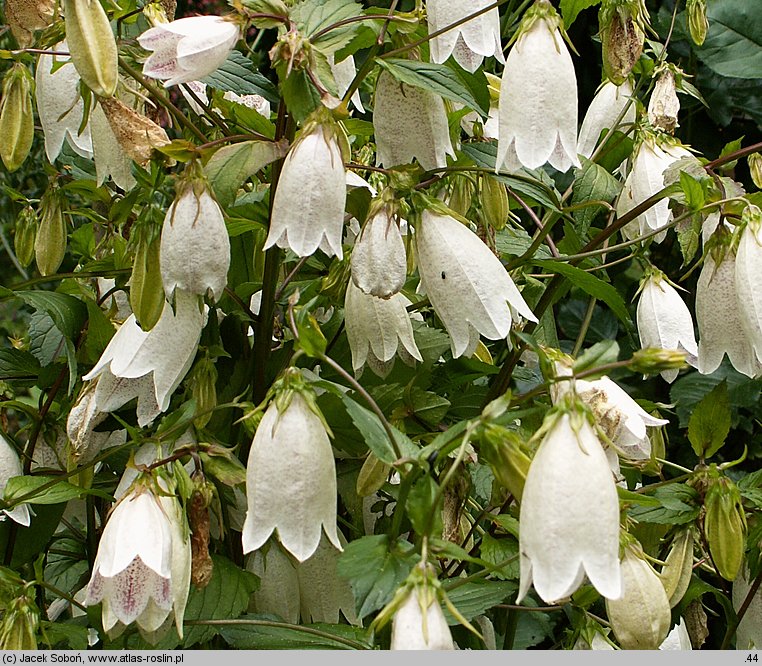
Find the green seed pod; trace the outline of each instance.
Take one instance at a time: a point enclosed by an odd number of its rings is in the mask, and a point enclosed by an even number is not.
[[[44,276],[55,274],[62,263],[66,251],[67,241],[66,225],[62,208],[63,198],[58,188],[50,188],[44,194],[40,205],[41,211],[41,220],[34,246],[36,263],[40,274]]]
[[[531,460],[524,450],[522,438],[516,433],[504,427],[490,424],[484,427],[481,438],[480,455],[490,466],[497,481],[509,491],[516,499],[521,500],[525,483]]]
[[[474,185],[470,178],[463,176],[456,176],[453,181],[452,186],[452,190],[448,202],[448,206],[460,215],[465,216],[470,208],[474,191]]]
[[[693,568],[693,546],[694,542],[693,531],[689,528],[678,533],[673,540],[660,575],[661,580],[670,602],[670,607],[674,608],[680,601],[686,592],[690,582]]]
[[[691,37],[696,45],[701,46],[704,42],[709,28],[709,24],[707,16],[707,7],[706,0],[687,0],[686,7],[686,11],[688,18],[688,26]]]
[[[762,154],[758,153],[754,153],[748,156],[748,164],[752,179],[757,188],[762,189]]]
[[[207,425],[213,414],[213,410],[217,405],[216,385],[218,374],[214,363],[209,357],[205,356],[196,363],[191,375],[191,385],[192,395],[196,402],[198,416],[194,420],[195,427],[202,428]]]
[[[32,78],[27,68],[22,63],[16,63],[8,72],[3,80],[2,101],[0,105],[0,157],[8,171],[12,172],[18,169],[27,157],[31,148],[34,134],[34,118],[32,102]]]
[[[498,231],[504,228],[509,215],[510,208],[507,190],[505,185],[489,174],[483,174],[480,180],[481,190],[480,194],[482,219],[488,225]]]
[[[18,260],[24,267],[28,266],[34,258],[35,248],[35,241],[38,223],[37,216],[34,210],[31,206],[26,206],[19,215],[16,222],[14,240],[14,250]]]
[[[112,97],[116,91],[118,80],[118,51],[114,36],[106,13],[98,0],[64,0],[64,8],[66,37],[72,61],[82,80],[93,92],[102,97]]]
[[[740,492],[735,484],[727,477],[721,476],[711,482],[705,496],[704,532],[709,546],[710,553],[720,575],[727,580],[734,581],[743,562],[747,528],[744,510],[742,505]]]
[[[37,650],[36,636],[39,625],[39,611],[32,598],[23,595],[12,600],[6,607],[0,627],[0,650]]]
[[[642,4],[642,0],[604,0],[599,13],[599,23],[602,48],[604,73],[616,85],[621,85],[630,73],[642,53],[645,39],[644,22],[648,15]]]
[[[144,233],[137,246],[130,284],[130,304],[138,323],[142,329],[147,331],[152,329],[158,321],[163,311],[165,298],[160,271],[160,236],[149,240]]]

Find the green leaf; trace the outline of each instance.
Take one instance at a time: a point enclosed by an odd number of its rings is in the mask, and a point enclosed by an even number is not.
[[[632,506],[629,510],[629,514],[640,522],[667,525],[680,525],[690,523],[698,517],[700,509],[698,505],[700,501],[698,494],[694,489],[682,484],[672,484],[658,488],[651,496],[660,502],[658,506],[644,505]]]
[[[428,424],[435,425],[439,424],[445,416],[450,406],[450,401],[431,391],[425,391],[418,387],[413,387],[410,392],[410,407],[414,415],[423,421]]]
[[[34,355],[27,351],[16,349],[0,349],[0,381],[36,380],[39,375],[40,367],[40,363]]]
[[[260,74],[253,62],[240,52],[232,50],[226,61],[214,72],[206,77],[202,81],[213,88],[233,92],[239,95],[259,94],[273,104],[277,104],[279,100],[277,89],[267,78]]]
[[[473,581],[460,585],[447,593],[448,598],[465,619],[469,621],[496,605],[503,602],[506,598],[515,593],[517,587],[516,583],[505,581]],[[458,625],[459,621],[443,606],[445,616],[449,625]]]
[[[400,539],[390,547],[388,534],[362,537],[349,543],[345,548],[338,562],[337,569],[339,576],[348,580],[352,589],[359,618],[363,618],[370,613],[383,607],[389,602],[399,587],[407,578],[414,565],[419,561],[420,557],[406,540]]]
[[[486,118],[489,112],[489,96],[486,79],[482,74],[484,79],[482,88],[462,70],[456,71],[444,64],[437,64],[404,59],[379,59],[378,64],[388,71],[399,81],[434,93],[449,100],[457,102],[479,112]]]
[[[84,302],[87,306],[88,316],[87,335],[83,347],[89,361],[95,363],[115,333],[115,329],[111,322],[95,301],[88,299]]]
[[[535,260],[536,264],[551,272],[557,273],[567,278],[570,282],[590,295],[606,303],[618,318],[628,326],[631,322],[630,317],[623,299],[615,287],[592,274],[566,263],[552,260]]]
[[[87,308],[82,301],[70,295],[47,291],[16,291],[14,295],[36,310],[44,312],[49,315],[60,332],[66,337],[73,340],[79,333],[87,317]]]
[[[695,213],[683,223],[677,225],[676,229],[678,241],[683,259],[682,266],[686,266],[693,258],[698,250],[703,222],[703,217],[700,213]]]
[[[680,182],[680,186],[683,192],[685,198],[685,202],[688,208],[694,211],[698,211],[704,206],[706,199],[706,194],[702,183],[685,171],[681,171],[679,176]]]
[[[578,14],[583,10],[599,4],[602,0],[560,0],[560,8],[563,20],[564,26],[567,30],[576,19]]]
[[[441,508],[434,502],[437,498],[438,485],[430,475],[423,475],[412,485],[405,507],[407,516],[410,520],[414,530],[419,534],[441,534],[442,528]]]
[[[348,43],[357,31],[361,25],[358,21],[329,30],[317,38],[312,37],[335,24],[348,19],[360,16],[362,12],[362,6],[352,0],[303,0],[293,5],[290,14],[290,19],[297,25],[299,32],[310,38],[311,43],[326,54],[332,53]]]
[[[25,476],[10,477],[4,491],[3,501],[10,503],[22,498],[24,503],[45,505],[61,503],[85,495],[95,495],[108,499],[112,499],[109,494],[99,490],[82,488],[69,483],[54,476]],[[48,488],[42,487],[52,482],[56,482]]]
[[[519,578],[519,546],[517,540],[511,537],[494,538],[487,533],[482,538],[480,554],[482,559],[494,567],[491,571],[491,575],[501,580],[514,580]]]
[[[617,196],[621,188],[620,182],[605,169],[601,166],[583,157],[583,167],[576,170],[573,189],[572,204],[579,204],[595,200],[610,202]],[[573,216],[578,223],[577,232],[581,235],[585,235],[595,217],[602,212],[607,210],[605,206],[599,205],[589,205],[574,211]]]
[[[618,360],[619,350],[619,345],[615,339],[607,339],[596,343],[582,353],[575,361],[573,367],[575,374],[601,365],[612,363]]]
[[[746,0],[721,0],[707,3],[708,9],[709,30],[704,45],[695,49],[699,58],[710,68],[724,77],[748,79],[762,78],[762,13],[756,3],[751,3]]]
[[[230,646],[236,649],[251,650],[302,650],[327,649],[331,650],[350,649],[372,649],[367,640],[367,631],[361,628],[344,625],[325,624],[291,625],[273,620],[263,615],[245,615],[230,624],[219,627],[219,633]]]
[[[368,447],[381,461],[390,464],[394,463],[397,459],[388,436],[380,420],[374,413],[358,404],[355,400],[343,393],[341,399],[354,424],[363,436]],[[414,458],[418,453],[418,449],[408,437],[395,428],[391,426],[397,444],[403,457],[409,456]]]
[[[287,150],[285,143],[280,142],[258,141],[254,140],[225,146],[216,151],[206,165],[204,170],[211,184],[217,199],[222,206],[227,207],[235,201],[236,194],[239,188],[244,182],[270,163],[284,156]]]
[[[727,383],[723,380],[698,403],[689,421],[688,428],[688,438],[696,455],[702,460],[712,456],[722,447],[729,432],[731,424],[731,415]]]
[[[321,103],[320,94],[313,84],[304,70],[296,70],[291,72],[282,84],[282,92],[285,103],[297,122],[301,124],[313,111],[319,107]]]

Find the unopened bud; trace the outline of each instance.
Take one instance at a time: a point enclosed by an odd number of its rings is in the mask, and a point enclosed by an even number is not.
[[[152,239],[146,238],[145,234],[138,242],[130,283],[130,305],[138,323],[143,330],[147,331],[152,329],[158,321],[163,311],[165,299],[160,270],[160,239],[158,235]]]
[[[100,99],[101,106],[117,141],[124,152],[143,168],[150,160],[154,149],[167,145],[170,141],[165,131],[155,123],[137,112],[116,98]]]
[[[34,134],[34,117],[31,94],[32,86],[32,78],[27,68],[21,63],[16,63],[8,72],[3,80],[2,97],[0,104],[0,156],[6,168],[12,172],[19,168],[26,158],[31,148]]]
[[[481,186],[480,198],[481,200],[481,212],[483,221],[492,228],[498,231],[504,228],[510,211],[509,201],[506,186],[494,177],[488,174],[484,174],[480,180]]]
[[[523,448],[523,441],[518,434],[504,427],[490,424],[483,428],[479,454],[490,466],[497,481],[509,491],[517,500],[521,500],[525,483],[531,460]]]
[[[648,15],[640,0],[604,0],[599,13],[599,22],[602,45],[604,74],[616,85],[622,85],[642,54],[645,37],[643,26]]]
[[[34,258],[35,246],[35,241],[38,223],[36,214],[34,210],[31,206],[26,206],[22,210],[17,219],[15,227],[14,244],[14,250],[17,258],[21,265],[25,267],[29,265]]]
[[[192,391],[192,395],[196,402],[198,416],[194,420],[194,424],[199,428],[205,427],[213,415],[213,411],[217,404],[216,384],[218,376],[215,364],[208,356],[204,356],[196,364],[191,374],[190,380]]]
[[[740,492],[735,484],[726,476],[722,475],[711,481],[705,496],[704,530],[711,556],[720,576],[731,582],[735,579],[743,562],[747,527]]]
[[[12,600],[5,609],[0,628],[0,650],[37,650],[36,636],[39,625],[39,611],[32,598],[25,594]]]
[[[210,523],[209,506],[213,498],[214,491],[212,485],[204,479],[202,475],[194,476],[194,488],[189,501],[188,516],[191,535],[191,581],[198,588],[203,588],[207,586],[211,579],[213,571],[213,562],[209,553],[210,531]]]
[[[677,127],[678,114],[680,107],[680,103],[676,93],[675,76],[671,69],[667,68],[660,75],[651,96],[648,107],[648,115],[649,121],[653,127],[661,129],[672,134]]]
[[[474,185],[470,178],[463,176],[458,176],[453,179],[452,190],[448,202],[448,206],[454,211],[463,216],[467,214],[472,202],[472,196],[474,192]]]
[[[758,153],[754,153],[748,156],[748,164],[752,179],[757,188],[762,189],[762,154]]]
[[[48,276],[56,273],[62,262],[65,254],[67,243],[66,225],[62,208],[63,198],[58,188],[50,188],[43,196],[41,203],[41,219],[34,246],[36,263],[41,276]]]
[[[694,543],[693,532],[691,528],[686,528],[677,534],[673,540],[660,575],[661,580],[669,600],[672,609],[680,602],[688,588],[691,579],[693,568],[693,547]]]
[[[334,260],[331,264],[327,275],[322,278],[320,290],[330,298],[333,302],[344,302],[347,284],[350,279],[351,271],[351,254],[340,260]]]
[[[688,19],[688,26],[691,37],[696,45],[701,46],[704,42],[709,28],[709,24],[707,16],[707,7],[706,0],[687,0],[686,7],[686,11]]]
[[[98,0],[64,0],[64,11],[66,38],[73,63],[82,80],[93,92],[102,97],[110,97],[115,94],[118,81],[118,52],[114,36],[106,13]]]
[[[678,369],[682,369],[687,365],[685,352],[677,350],[668,350],[656,348],[646,348],[634,352],[632,358],[627,366],[635,372],[646,375],[654,374],[658,374],[665,370]]]

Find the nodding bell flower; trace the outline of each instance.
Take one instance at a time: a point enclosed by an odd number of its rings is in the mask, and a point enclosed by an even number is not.
[[[335,463],[326,425],[313,402],[314,396],[299,386],[301,379],[291,370],[284,380],[285,388],[269,405],[256,431],[248,458],[246,488],[248,508],[242,534],[244,553],[260,549],[276,530],[280,544],[300,562],[306,561],[317,550],[323,531],[334,546],[341,550],[336,524],[336,474]]]
[[[450,336],[453,357],[472,355],[478,345],[480,334],[491,340],[504,339],[509,335],[512,323],[520,316],[531,321],[537,321],[501,262],[474,232],[442,210],[427,207],[423,212],[421,221],[416,228],[415,239],[421,285]]]
[[[10,478],[23,475],[23,470],[18,455],[15,450],[2,434],[0,434],[0,497],[2,497],[7,483]],[[20,504],[11,509],[4,509],[0,510],[0,520],[3,520],[6,516],[22,526],[30,526],[30,512],[27,504]]]
[[[57,158],[61,151],[65,139],[73,150],[82,157],[91,158],[93,153],[92,140],[89,123],[80,131],[84,113],[84,104],[80,94],[80,76],[68,56],[43,54],[39,56],[35,79],[35,86],[37,109],[45,140],[46,155],[51,163]],[[68,51],[68,46],[65,41],[55,46],[56,51]],[[53,70],[55,65],[60,65],[57,69]]]
[[[143,634],[150,639],[172,615],[179,637],[183,637],[183,619],[189,591],[191,563],[191,549],[182,508],[176,497],[167,493],[165,488],[154,488],[151,483],[139,480],[115,505],[102,534],[84,604],[90,606],[101,603],[103,627],[106,632],[116,632],[124,625],[136,623]]]
[[[621,593],[621,577],[619,555],[619,503],[614,479],[603,447],[580,405],[571,404],[550,413],[542,427],[543,438],[529,468],[523,491],[520,513],[520,586],[518,600],[524,599],[532,583],[538,595],[548,604],[568,597],[578,589],[586,575],[598,592],[606,598],[618,598]]]
[[[368,219],[355,243],[351,258],[351,274],[353,283],[364,293],[386,299],[399,292],[404,284],[407,271],[407,261],[404,243],[400,232],[397,217],[390,207],[382,203],[374,213],[372,208]]]
[[[657,650],[667,636],[671,623],[671,613],[669,601],[664,587],[658,574],[645,559],[639,544],[626,546],[621,564],[622,580],[622,595],[617,599],[606,599],[605,605],[611,626],[618,642],[623,649],[630,650],[640,649]]]
[[[515,171],[523,166],[530,169],[538,168],[547,163],[563,173],[573,166],[579,166],[577,154],[577,87],[575,71],[570,55],[559,30],[560,18],[547,0],[539,0],[526,14],[518,33],[518,38],[507,57],[501,83],[499,106],[499,134],[496,165],[498,171],[504,166],[509,171]]]
[[[758,377],[762,371],[762,366],[756,355],[753,341],[747,333],[741,309],[749,306],[748,301],[741,305],[738,298],[737,283],[736,253],[728,233],[719,230],[713,236],[697,283],[696,294],[696,317],[699,333],[698,356],[698,371],[703,374],[709,374],[718,368],[725,353],[735,369],[750,378]]]
[[[294,143],[286,156],[273,200],[269,231],[264,248],[275,245],[282,248],[288,248],[301,257],[309,256],[319,248],[329,256],[343,257],[342,238],[347,191],[342,147],[339,136],[340,131],[320,108],[316,118],[304,125],[301,135]]]
[[[143,68],[143,76],[163,80],[166,87],[202,79],[216,70],[224,63],[240,36],[240,28],[233,22],[219,16],[193,16],[179,19],[166,24],[159,24],[138,36],[138,42],[142,48],[153,52],[145,62]]]
[[[388,300],[364,293],[350,281],[347,286],[344,317],[348,340],[352,354],[352,365],[356,374],[360,375],[366,362],[376,375],[384,377],[391,371],[396,353],[409,365],[413,365],[413,360],[423,361],[414,339],[410,317],[406,308],[412,303],[401,293],[394,294]]]
[[[499,62],[503,62],[500,28],[500,19],[497,6],[488,11],[462,24],[435,37],[430,41],[431,57],[434,63],[443,63],[452,55],[456,62],[470,72],[474,72],[481,64],[485,57],[494,56]],[[429,34],[434,33],[492,4],[489,0],[474,0],[470,3],[459,0],[428,0],[426,6]]]
[[[678,127],[678,115],[680,107],[680,103],[676,93],[675,71],[667,65],[660,73],[648,104],[648,118],[651,125],[656,128],[671,133]]]
[[[334,55],[331,54],[327,56],[329,64],[337,86],[339,98],[343,96],[349,88],[357,73],[354,58],[351,54],[339,62],[335,62]],[[360,113],[365,113],[359,89],[354,91],[351,97],[351,102]]]
[[[574,385],[578,397],[590,407],[598,424],[617,450],[626,457],[632,459],[646,459],[650,457],[651,445],[647,433],[647,427],[656,427],[668,424],[669,420],[653,417],[644,410],[618,385],[606,376],[594,381],[575,380]]]
[[[687,306],[674,287],[670,285],[664,274],[655,269],[651,269],[643,283],[637,307],[637,325],[641,348],[660,348],[658,349],[685,351],[687,363],[696,366],[698,357],[698,345],[696,341],[692,316]],[[678,374],[678,368],[661,371],[661,375],[668,383],[674,381]]]
[[[376,164],[387,168],[409,164],[416,158],[423,169],[429,170],[447,166],[446,155],[455,155],[450,138],[446,111],[442,98],[432,92],[400,82],[389,72],[381,71],[376,84],[373,123],[376,136],[377,150]]]
[[[691,157],[691,153],[682,145],[652,136],[645,136],[635,151],[629,172],[625,180],[622,191],[616,205],[617,216],[622,216],[665,188],[665,173],[671,165],[682,158]],[[668,199],[664,198],[640,215],[623,229],[624,235],[631,239],[663,228],[672,220]],[[660,243],[666,236],[666,230],[654,236],[654,241]]]
[[[607,80],[601,86],[592,101],[583,120],[578,139],[578,153],[585,157],[590,158],[598,144],[601,133],[605,130],[613,131],[620,127],[631,125],[636,121],[636,102],[632,99],[633,91],[631,83],[628,79],[618,86]]]
[[[172,394],[191,367],[206,320],[208,307],[199,308],[199,296],[176,290],[175,295],[175,310],[168,301],[159,320],[150,331],[143,331],[132,314],[118,329],[92,370],[82,378],[86,381],[97,380],[94,411],[109,412],[118,409],[133,398],[138,397],[137,416],[141,427],[151,422],[160,413],[167,410]]]
[[[160,267],[165,292],[170,299],[176,289],[203,296],[208,293],[215,302],[221,297],[227,282],[228,271],[230,264],[230,242],[222,211],[214,199],[205,180],[191,178],[178,186],[175,200],[167,212],[162,229],[160,249]]]
[[[742,228],[737,248],[735,277],[736,293],[739,306],[738,311],[743,329],[754,349],[757,358],[762,360],[762,296],[759,292],[762,276],[762,211],[755,205],[749,203],[742,216]]]

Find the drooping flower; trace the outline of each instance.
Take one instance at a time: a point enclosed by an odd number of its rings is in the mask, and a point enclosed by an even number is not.
[[[544,437],[532,461],[524,487],[520,512],[520,581],[519,600],[524,599],[532,583],[539,597],[549,603],[568,597],[581,585],[585,574],[601,595],[607,598],[618,598],[621,593],[621,577],[619,557],[619,504],[614,479],[602,446],[592,427],[578,407],[573,407],[571,413],[554,413],[549,415]]]
[[[488,11],[430,40],[431,58],[434,63],[444,63],[451,55],[464,69],[473,72],[479,67],[485,57],[494,56],[499,62],[503,62],[500,28],[500,19],[497,6]],[[432,34],[492,4],[489,0],[475,0],[471,2],[462,2],[462,0],[428,0],[426,7],[429,33]]]
[[[351,55],[336,63],[333,54],[328,55],[328,61],[337,86],[339,97],[343,97],[357,74],[354,57]],[[359,89],[354,91],[351,97],[351,102],[360,113],[365,113]]]
[[[480,334],[491,340],[503,339],[508,336],[513,322],[519,315],[531,321],[537,321],[501,262],[475,233],[449,215],[426,209],[416,231],[415,238],[421,284],[433,307],[450,335],[453,357],[473,354],[479,341]]]
[[[212,73],[222,65],[239,39],[240,31],[235,23],[218,16],[193,16],[179,19],[167,24],[159,24],[138,36],[138,42],[142,48],[153,52],[145,62],[143,68],[144,76],[163,80],[166,87],[201,79]]]
[[[745,375],[752,378],[759,376],[762,366],[755,353],[753,342],[749,337],[744,327],[737,293],[736,262],[736,254],[732,247],[720,245],[708,250],[696,287],[696,317],[699,333],[698,356],[698,371],[703,374],[709,374],[718,368],[725,353],[735,369]],[[743,307],[749,306],[745,302]]]
[[[0,434],[0,497],[2,497],[7,483],[10,478],[23,475],[22,465],[16,452],[2,434]],[[6,509],[0,510],[0,521],[6,516],[22,526],[30,526],[30,513],[28,504],[20,504],[11,509]]]
[[[668,420],[654,417],[641,408],[620,386],[607,377],[589,381],[579,379],[574,382],[575,390],[580,399],[591,407],[597,422],[605,434],[622,454],[632,459],[647,459],[650,455],[651,446],[647,434],[647,427],[656,427],[668,424]]]
[[[683,158],[690,157],[691,153],[682,145],[662,142],[652,137],[645,137],[634,154],[629,172],[625,180],[622,191],[616,205],[616,211],[618,218],[623,216],[654,195],[665,188],[665,171],[675,162]],[[664,228],[672,218],[668,199],[664,198],[641,214],[624,228],[625,235],[631,238]],[[666,236],[666,230],[654,237],[655,242],[661,242]]]
[[[757,206],[748,205],[742,217],[743,228],[740,234],[737,251],[736,260],[735,282],[737,298],[739,306],[738,311],[743,329],[754,349],[757,359],[762,359],[762,297],[759,287],[762,276],[762,212]]]
[[[171,396],[188,371],[196,354],[201,332],[205,324],[207,308],[200,309],[198,296],[177,290],[175,294],[175,312],[170,303],[166,303],[161,318],[150,331],[142,331],[133,314],[122,324],[91,371],[82,378],[86,381],[98,380],[94,395],[95,411],[108,412],[116,410],[133,398],[138,397],[137,415],[139,424],[143,426],[149,423],[160,413],[168,409]]]
[[[136,622],[141,631],[150,636],[155,632],[173,615],[178,634],[183,637],[183,620],[190,584],[191,553],[190,540],[185,537],[183,512],[176,498],[139,483],[118,501],[112,512],[102,535],[84,603],[89,606],[102,603],[103,628],[107,632],[114,630],[118,624],[127,625]]]
[[[398,293],[387,299],[381,298],[364,293],[350,281],[347,286],[345,305],[345,325],[352,355],[352,363],[355,373],[359,375],[366,362],[377,375],[385,377],[393,366],[395,355],[398,354],[409,365],[413,365],[413,359],[423,361],[414,339],[410,317],[406,309],[411,303],[402,293]]]
[[[585,157],[590,158],[598,144],[601,133],[605,130],[613,131],[619,127],[625,127],[635,122],[636,118],[636,105],[632,99],[633,92],[631,83],[628,78],[622,85],[618,86],[607,80],[599,89],[588,108],[580,129],[578,141],[578,153]],[[616,121],[622,115],[621,119],[617,126]]]
[[[404,244],[395,215],[387,206],[382,205],[375,214],[370,214],[368,219],[355,243],[351,259],[351,274],[353,283],[365,293],[382,298],[388,298],[400,291],[404,284],[407,271],[407,262]]]
[[[498,171],[504,166],[509,171],[515,171],[523,166],[530,169],[538,168],[547,163],[562,172],[579,165],[577,154],[577,90],[576,77],[571,57],[558,29],[560,19],[548,2],[542,0],[528,10],[517,39],[507,58],[502,77],[499,106],[499,134],[496,167]]]
[[[678,125],[678,115],[680,107],[680,103],[676,93],[675,73],[668,65],[660,74],[650,98],[647,111],[650,124],[654,127],[672,134]]]
[[[65,139],[73,150],[82,157],[91,158],[93,151],[89,122],[80,133],[84,112],[84,104],[79,92],[80,76],[67,55],[39,55],[35,79],[35,89],[38,114],[44,135],[46,155],[51,163],[59,156]],[[64,40],[54,47],[56,51],[67,51],[68,46]],[[54,65],[60,65],[54,70]]]
[[[243,529],[243,552],[247,553],[260,548],[276,530],[281,545],[302,563],[317,550],[323,531],[335,547],[341,549],[336,530],[336,468],[326,426],[299,391],[293,391],[290,396],[282,394],[270,404],[258,427],[250,450],[247,467],[247,492],[248,508]],[[286,401],[285,407],[278,404]]]
[[[179,187],[176,198],[167,212],[162,229],[160,251],[160,263],[162,279],[167,296],[171,298],[176,289],[203,296],[209,293],[215,302],[221,297],[227,282],[227,276],[230,263],[230,242],[222,211],[212,196],[206,183],[202,179],[184,183]]]
[[[376,165],[389,168],[417,160],[424,169],[428,170],[446,166],[446,155],[455,155],[450,138],[446,112],[442,98],[432,92],[400,82],[387,71],[381,71],[376,85],[373,121],[377,147]]]
[[[669,283],[660,271],[652,270],[644,282],[638,303],[636,317],[641,348],[656,348],[668,350],[685,351],[687,362],[692,365],[697,364],[698,346],[696,341],[692,316],[687,306],[678,293]],[[679,369],[663,370],[660,375],[670,384],[677,377]]]
[[[331,124],[317,121],[305,125],[301,136],[295,141],[286,157],[273,199],[269,233],[265,245],[265,249],[275,245],[282,248],[289,248],[300,257],[309,256],[319,248],[330,256],[343,257],[342,236],[346,198],[346,178],[342,153],[336,128]]]
[[[631,650],[638,649],[657,650],[667,636],[671,622],[671,614],[669,602],[663,585],[658,575],[644,557],[640,546],[626,546],[621,565],[622,581],[622,595],[616,599],[606,599],[606,606],[608,617],[617,640],[623,649]]]

